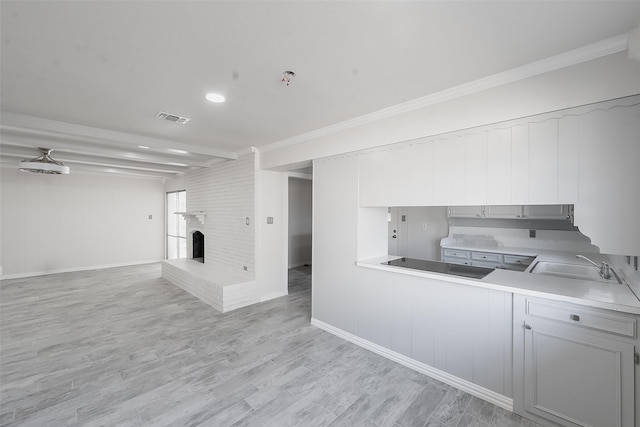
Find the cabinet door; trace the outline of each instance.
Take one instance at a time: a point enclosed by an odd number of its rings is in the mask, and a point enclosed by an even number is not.
[[[463,140],[464,152],[464,196],[463,203],[468,204],[486,204],[487,182],[487,136],[486,131],[475,135],[466,135]]]
[[[580,124],[581,117],[569,115],[561,118],[559,122],[558,139],[558,202],[568,204],[575,204],[579,199],[579,169],[581,145]]]
[[[388,150],[388,157],[386,163],[389,175],[387,183],[383,186],[386,191],[384,201],[386,202],[384,206],[408,206],[411,202],[411,181],[412,177],[411,172],[411,151],[409,146],[400,146]]]
[[[438,206],[445,206],[452,203],[452,192],[454,177],[453,150],[449,140],[438,140],[432,142],[433,161],[432,165],[433,191],[433,205]],[[461,171],[463,167],[457,164],[456,170]],[[460,171],[456,175],[461,175]],[[461,181],[463,179],[455,179]]]
[[[568,215],[568,207],[565,205],[530,205],[524,207],[523,217],[530,219],[567,219]]]
[[[448,216],[451,217],[478,217],[478,218],[483,216],[483,206],[448,206]]]
[[[522,206],[518,205],[494,205],[492,206],[485,206],[484,216],[488,218],[522,218]]]
[[[529,125],[525,124],[512,127],[511,136],[511,203],[518,204],[527,204],[529,201]]]
[[[511,128],[499,129],[489,131],[487,137],[487,203],[492,205],[511,203],[512,163],[512,153]]]
[[[558,203],[558,119],[551,119],[543,122],[529,124],[529,199],[528,203],[537,204]]]
[[[372,151],[374,152],[364,153],[359,155],[359,198],[361,206],[389,206],[384,202],[384,198],[390,190],[389,185],[389,176],[387,164],[387,154],[382,151]]]
[[[430,141],[422,141],[411,146],[411,182],[410,186],[411,198],[411,206],[431,206],[433,203],[433,143]]]
[[[575,327],[566,326],[545,320],[528,318],[527,325],[530,329],[525,329],[524,374],[524,410],[566,426],[611,426],[634,427],[634,348],[632,344],[608,338],[604,335],[589,334]]]

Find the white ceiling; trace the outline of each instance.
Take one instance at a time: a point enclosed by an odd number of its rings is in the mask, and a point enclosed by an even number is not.
[[[2,145],[3,162],[36,155],[38,145],[57,149],[53,157],[71,164],[127,170],[159,176],[172,176],[192,166],[200,167],[215,159],[234,157],[240,150],[268,145],[584,46],[625,33],[640,24],[640,1],[513,1],[493,2],[379,1],[258,1],[254,2],[192,1],[31,1],[0,1]],[[159,110],[191,118],[184,126],[155,118]],[[211,104],[203,98],[208,91],[219,92],[228,98],[225,104]],[[281,81],[283,70],[293,70],[296,74],[288,88]],[[185,149],[189,155],[167,152],[168,148]]]

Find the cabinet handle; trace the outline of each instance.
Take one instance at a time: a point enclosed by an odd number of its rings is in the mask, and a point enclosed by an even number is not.
[[[578,321],[580,320],[580,316],[579,315],[571,314],[570,317],[570,319],[574,321]]]
[[[533,329],[531,327],[531,326],[525,323],[523,325],[524,329],[529,330]]]

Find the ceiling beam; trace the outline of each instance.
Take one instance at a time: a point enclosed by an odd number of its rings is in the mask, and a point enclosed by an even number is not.
[[[55,160],[71,164],[80,164],[113,168],[121,168],[133,170],[142,170],[152,172],[162,172],[171,173],[175,175],[186,172],[191,168],[188,164],[170,163],[148,163],[144,162],[110,158],[98,156],[79,155],[74,153],[54,152],[52,156]],[[11,147],[7,150],[6,146],[0,153],[0,157],[13,159],[17,164],[20,160],[32,158],[36,156],[30,148],[26,147]]]
[[[0,151],[6,151],[11,147],[30,147],[34,157],[39,153],[38,147],[52,149],[59,153],[63,152],[89,156],[96,156],[133,161],[159,164],[176,163],[183,163],[191,166],[200,167],[208,167],[211,158],[203,156],[184,154],[158,153],[151,150],[133,149],[120,149],[110,146],[89,145],[85,144],[81,141],[76,141],[61,139],[43,139],[35,135],[15,134],[6,131],[2,133],[2,142],[0,146]]]
[[[110,145],[115,147],[131,149],[143,145],[157,150],[178,149],[183,150],[189,153],[234,160],[238,157],[236,153],[209,147],[137,135],[116,131],[74,124],[3,111],[0,117],[0,132],[25,133],[36,135],[43,138],[78,140],[94,145]]]

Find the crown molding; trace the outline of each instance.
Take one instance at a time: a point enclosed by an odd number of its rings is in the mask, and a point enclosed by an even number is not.
[[[627,50],[627,33],[626,33],[579,48],[479,79],[381,110],[282,140],[260,147],[260,151],[264,152],[286,147],[385,119],[490,89],[521,80],[582,63]]]
[[[130,148],[145,145],[155,149],[181,149],[193,154],[198,154],[227,159],[237,159],[237,154],[232,152],[208,147],[137,135],[124,132],[110,130],[69,123],[20,114],[7,111],[2,111],[0,115],[0,131],[6,133],[28,135],[36,135],[44,140],[42,144],[46,145],[46,139],[56,140],[67,139],[97,145],[108,145],[120,148]]]

